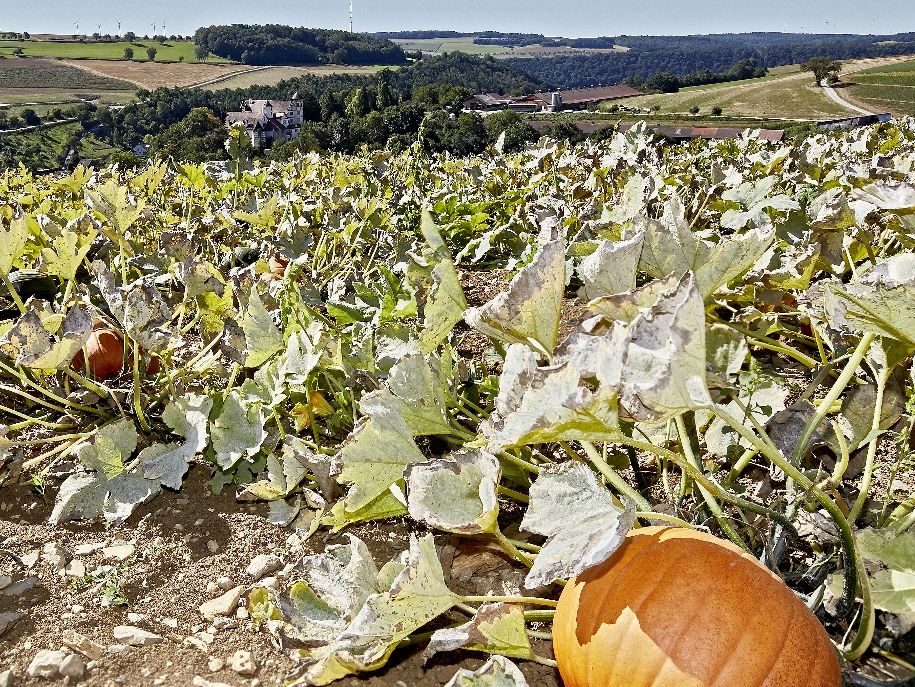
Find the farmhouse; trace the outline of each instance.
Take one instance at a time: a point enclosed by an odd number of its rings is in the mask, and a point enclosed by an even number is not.
[[[491,112],[508,109],[526,113],[545,112],[556,112],[566,110],[584,110],[601,102],[633,97],[643,95],[640,91],[625,85],[576,89],[561,91],[537,93],[519,97],[504,96],[492,93],[476,95],[464,102],[464,109],[485,112]]]
[[[893,118],[891,113],[876,114],[830,120],[819,121],[816,126],[822,130],[840,130],[875,124],[889,121]]]
[[[238,125],[244,126],[254,148],[262,149],[276,142],[284,142],[293,140],[300,134],[304,119],[302,102],[296,93],[290,101],[265,100],[246,100],[240,111],[227,113],[226,125],[230,127]]]

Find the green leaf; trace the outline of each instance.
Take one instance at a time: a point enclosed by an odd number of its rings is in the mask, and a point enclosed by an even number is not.
[[[256,287],[251,289],[246,310],[239,323],[244,333],[245,343],[245,367],[256,368],[260,366],[275,354],[285,348],[285,342],[283,337],[263,303]]]
[[[528,660],[532,660],[534,655],[526,629],[523,609],[520,605],[501,603],[488,603],[480,606],[471,620],[467,623],[458,627],[435,630],[423,655],[426,661],[438,652],[462,649],[479,651]]]
[[[346,511],[353,512],[365,507],[403,478],[404,470],[408,465],[423,461],[424,457],[415,444],[405,420],[395,407],[378,407],[368,421],[357,429],[339,454],[338,460],[342,468],[338,477],[339,481],[352,485],[345,499]]]
[[[563,240],[554,240],[543,245],[531,263],[524,268],[512,279],[507,291],[502,292],[481,307],[468,309],[463,316],[468,324],[488,336],[506,343],[521,343],[550,355],[557,344],[563,297],[566,281],[565,253]]]
[[[68,228],[64,228],[59,235],[51,239],[51,247],[42,249],[41,254],[45,270],[49,273],[57,276],[63,280],[70,281],[74,280],[79,267],[86,256],[97,233],[93,228],[89,226],[87,235],[82,236]]]
[[[127,232],[140,217],[146,202],[142,199],[135,202],[131,199],[129,186],[120,184],[116,179],[112,179],[104,184],[99,185],[93,190],[87,190],[88,199],[95,210],[105,222],[102,226],[104,233],[116,244],[121,244]]]
[[[521,524],[521,529],[546,536],[547,540],[538,554],[525,580],[525,586],[530,589],[538,588],[559,579],[570,578],[606,560],[619,548],[634,523],[635,513],[631,506],[622,509],[614,505],[610,492],[598,482],[593,472],[581,463],[571,462],[543,468],[529,491],[530,503]]]
[[[436,459],[409,466],[406,472],[408,491],[408,506],[411,517],[437,529],[466,535],[497,532],[498,502],[497,489],[501,476],[500,464],[496,458],[483,450],[473,449],[455,453],[443,459]]]
[[[322,523],[330,527],[332,532],[337,532],[350,525],[358,523],[385,519],[405,515],[408,511],[407,506],[389,489],[359,509],[349,510],[345,504],[345,499],[341,499],[334,504],[329,513],[323,518]]]
[[[138,436],[133,420],[123,419],[100,429],[96,435],[93,443],[84,443],[77,446],[74,450],[77,456],[86,467],[100,473],[109,479],[123,473],[125,468],[124,464],[137,448]]]
[[[881,530],[867,529],[857,533],[856,537],[862,557],[867,561],[886,567],[871,574],[871,590],[874,606],[881,610],[899,615],[908,623],[915,623],[915,531],[911,530],[900,533],[895,530]]]
[[[29,237],[28,221],[25,215],[12,220],[8,229],[4,229],[0,224],[0,276],[8,276],[16,260],[21,256]]]

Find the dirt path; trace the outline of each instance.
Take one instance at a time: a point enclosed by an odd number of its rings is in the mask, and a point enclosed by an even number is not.
[[[844,99],[834,88],[830,86],[826,80],[823,80],[822,85],[824,94],[831,100],[841,106],[849,110],[858,114],[867,115],[876,114],[870,110],[860,107]]]

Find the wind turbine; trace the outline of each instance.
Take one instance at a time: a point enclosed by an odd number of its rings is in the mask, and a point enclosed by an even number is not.
[[[350,0],[349,5],[350,32],[352,33],[353,31],[353,2],[354,1]]]
[[[74,23],[75,27],[75,35],[78,36],[79,34],[79,23],[78,21]]]

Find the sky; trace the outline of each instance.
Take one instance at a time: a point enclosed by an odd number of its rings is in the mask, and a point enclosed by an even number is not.
[[[605,35],[684,34],[758,31],[865,33],[894,33],[915,30],[915,0],[758,0],[752,3],[729,0],[603,0],[354,0],[354,27],[356,31],[447,29],[463,31],[492,30],[540,33],[572,37]],[[189,34],[201,26],[232,23],[277,23],[309,27],[348,28],[348,0],[169,0],[42,0],[38,2],[0,0],[0,30],[40,33],[74,33],[76,21],[82,34],[95,32],[101,23],[101,33],[117,33],[117,21],[121,22],[121,32],[131,30],[140,35],[152,33],[154,22],[160,34],[164,22],[167,34]]]

